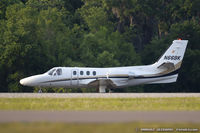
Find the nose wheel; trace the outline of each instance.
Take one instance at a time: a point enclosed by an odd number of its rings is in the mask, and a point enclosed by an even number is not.
[[[42,90],[40,86],[39,89],[38,93],[42,93]]]

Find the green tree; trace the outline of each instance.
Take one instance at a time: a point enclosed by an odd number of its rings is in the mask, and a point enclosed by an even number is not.
[[[104,7],[103,6],[102,2],[100,0],[96,1],[84,0],[84,4],[79,10],[79,11],[81,15],[81,16],[89,28],[90,31],[93,32],[97,32],[100,28],[102,26],[107,26],[108,24],[108,16],[106,11]]]
[[[25,91],[33,91],[33,88],[27,88],[19,85],[19,80],[24,77],[44,72],[55,66],[89,66],[94,67],[129,66],[152,63],[162,54],[174,39],[180,38],[189,40],[188,47],[186,53],[177,83],[170,84],[141,86],[132,88],[118,89],[116,91],[124,92],[135,91],[145,91],[149,92],[156,91],[166,91],[170,92],[177,91],[199,91],[199,59],[198,61],[200,46],[200,28],[199,24],[200,20],[200,15],[199,0],[159,0],[155,1],[137,0],[96,0],[94,1],[88,0],[0,0],[0,7],[0,91],[10,91],[14,92]],[[67,89],[69,90],[51,88],[44,91],[51,92],[78,92],[95,91],[95,89]]]
[[[135,52],[134,48],[132,44],[128,43],[124,40],[122,35],[119,34],[119,32],[112,32],[110,33],[107,28],[103,27],[98,31],[95,34],[91,33],[85,36],[83,42],[80,47],[81,53],[81,59],[86,66],[96,66],[101,67],[112,66],[129,65],[140,64],[140,60]]]

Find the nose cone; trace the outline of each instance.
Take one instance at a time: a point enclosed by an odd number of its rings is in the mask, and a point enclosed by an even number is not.
[[[32,86],[33,82],[33,79],[30,77],[26,78],[20,80],[20,84],[24,86]]]
[[[25,85],[25,81],[26,83],[25,79],[21,79],[20,82],[21,85]]]
[[[20,84],[24,86],[37,86],[41,80],[41,75],[37,75],[29,77],[28,77],[20,80]]]

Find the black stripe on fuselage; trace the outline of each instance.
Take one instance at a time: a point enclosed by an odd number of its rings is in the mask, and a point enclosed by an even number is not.
[[[179,69],[176,70],[167,74],[155,76],[144,76],[138,77],[134,77],[134,79],[142,79],[153,78],[157,78],[170,76],[178,74],[179,70]]]
[[[108,76],[102,76],[100,77],[86,77],[82,78],[84,77],[74,78],[68,78],[56,80],[46,81],[45,81],[41,83],[55,82],[67,81],[74,80],[78,80],[91,79],[98,79],[96,80],[101,79],[107,79],[107,77]],[[108,78],[130,78],[127,76],[109,76]]]
[[[73,80],[77,80],[92,79],[97,79],[95,80],[102,79],[107,79],[107,77],[107,76],[99,76],[101,77],[95,76],[97,77],[84,77],[80,78],[82,77],[76,78],[68,78],[56,80],[46,81],[42,82],[42,83],[57,82],[68,81]],[[153,78],[157,78],[170,76],[178,74],[179,70],[179,69],[176,70],[167,74],[156,76],[143,76],[135,77],[132,79],[142,79]],[[112,75],[108,76],[108,77],[109,79],[114,78],[129,78],[129,76],[113,76]]]

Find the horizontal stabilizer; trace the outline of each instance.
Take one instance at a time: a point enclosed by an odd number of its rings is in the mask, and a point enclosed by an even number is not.
[[[171,70],[175,69],[175,67],[174,63],[170,62],[165,62],[163,63],[159,66],[156,68],[163,69]]]

